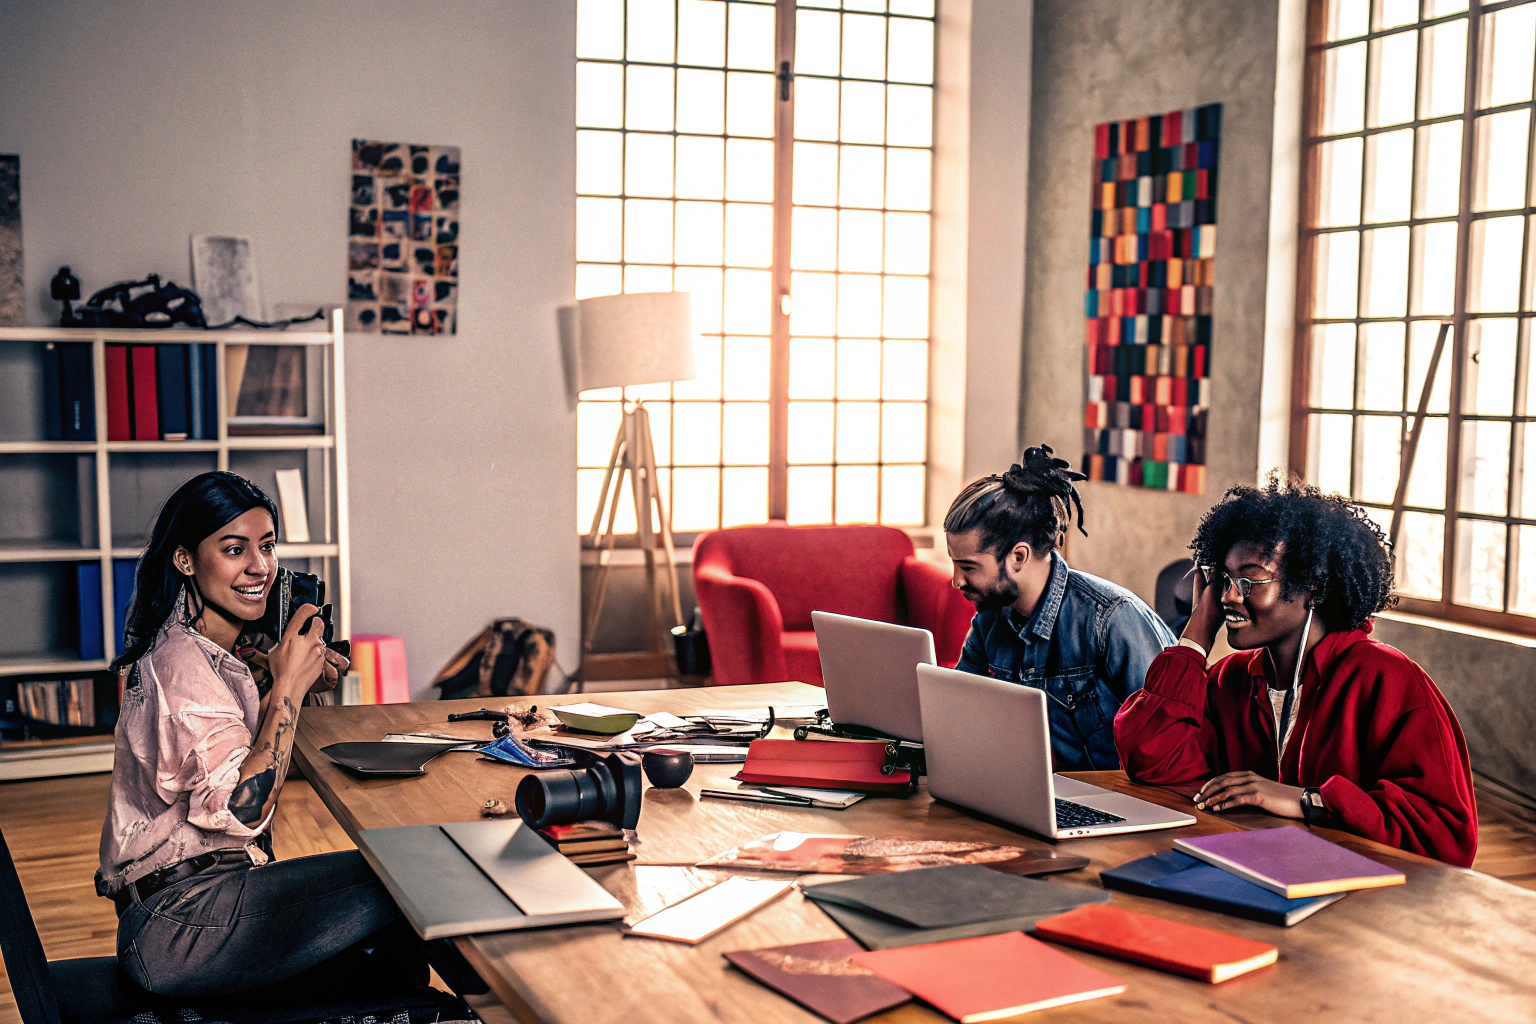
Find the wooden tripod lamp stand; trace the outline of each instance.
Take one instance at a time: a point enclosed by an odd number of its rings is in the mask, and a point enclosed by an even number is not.
[[[695,341],[690,294],[681,292],[614,295],[581,300],[576,305],[575,334],[579,387],[582,391],[690,380],[695,377]],[[618,512],[627,475],[631,484],[639,547],[644,554],[648,602],[646,617],[648,637],[654,652],[666,651],[658,620],[659,608],[656,574],[656,553],[659,545],[668,577],[673,625],[683,623],[670,519],[659,485],[648,412],[642,402],[626,400],[587,540],[598,552],[598,566],[587,614],[582,651],[584,663],[591,651],[605,602]]]

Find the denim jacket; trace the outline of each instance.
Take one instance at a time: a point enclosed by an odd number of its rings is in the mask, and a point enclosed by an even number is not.
[[[1059,553],[1053,553],[1052,576],[1040,603],[1026,623],[1010,608],[981,611],[974,617],[957,669],[1041,688],[1047,695],[1054,771],[1110,770],[1120,767],[1113,734],[1114,716],[1125,699],[1142,687],[1152,659],[1177,642],[1168,628],[1140,598],[1123,588],[1092,575],[1071,569]]]

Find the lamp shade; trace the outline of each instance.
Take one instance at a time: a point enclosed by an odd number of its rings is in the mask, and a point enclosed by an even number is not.
[[[579,390],[632,386],[694,379],[696,333],[693,325],[691,295],[685,291],[612,295],[579,300],[576,305],[576,341]]]

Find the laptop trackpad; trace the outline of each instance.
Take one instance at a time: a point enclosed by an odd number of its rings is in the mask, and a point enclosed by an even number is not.
[[[1092,796],[1106,795],[1109,791],[1082,781],[1069,778],[1060,774],[1054,774],[1052,780],[1055,797],[1074,800]]]

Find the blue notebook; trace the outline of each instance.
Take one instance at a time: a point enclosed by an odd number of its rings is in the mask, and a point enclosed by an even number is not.
[[[137,559],[114,559],[113,566],[114,636],[116,648],[114,655],[122,652],[126,647],[124,639],[127,613],[135,583]]]
[[[1344,897],[1344,893],[1304,898],[1288,899],[1197,859],[1176,851],[1169,851],[1134,860],[1099,873],[1105,887],[1288,927]]]
[[[76,585],[78,633],[81,659],[86,661],[99,660],[104,658],[102,608],[102,582],[100,562],[78,562],[76,566]]]

